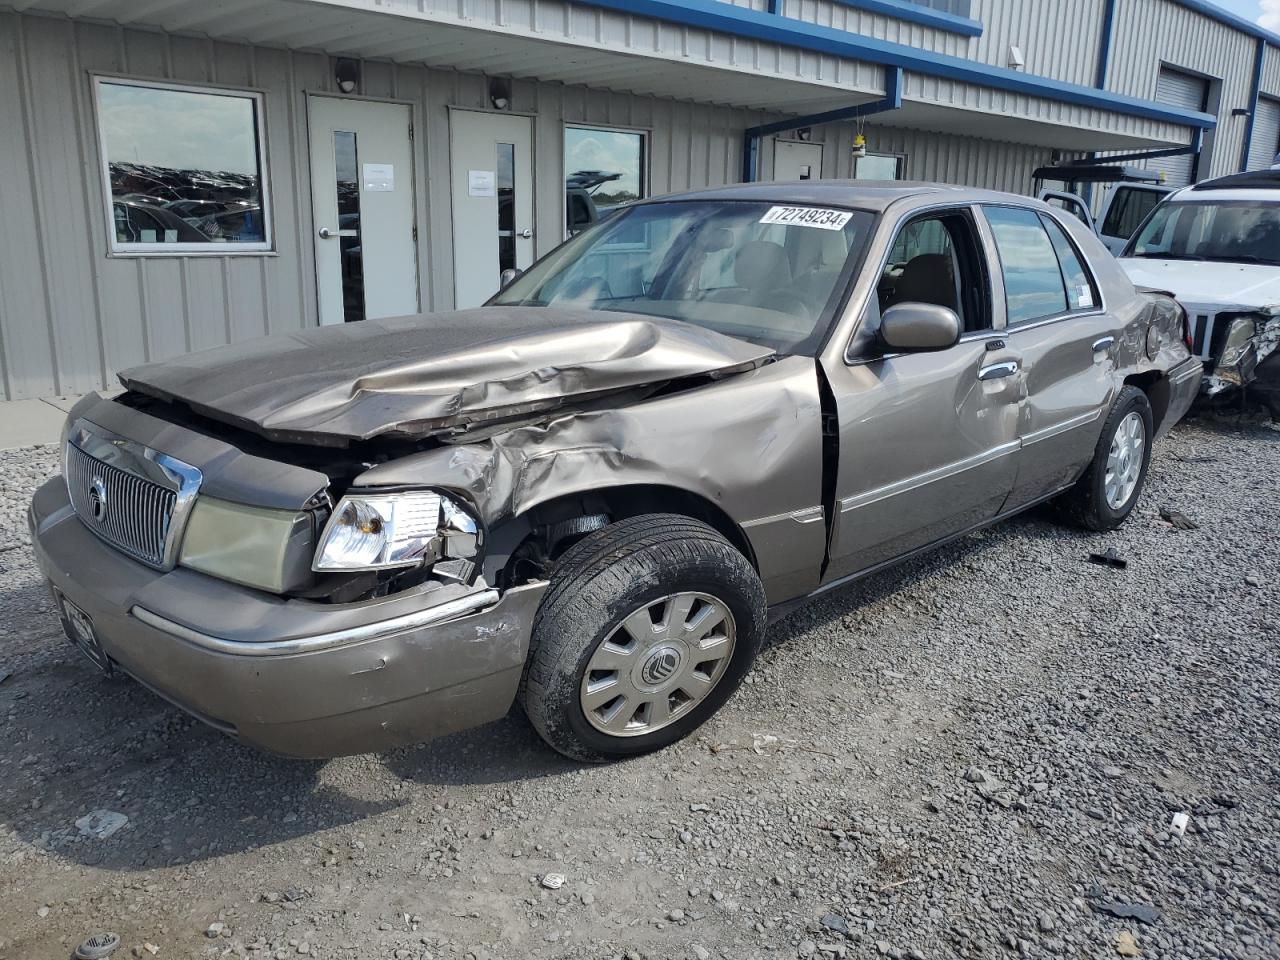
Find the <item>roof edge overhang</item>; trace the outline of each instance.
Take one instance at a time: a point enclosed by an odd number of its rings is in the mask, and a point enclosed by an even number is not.
[[[937,53],[766,12],[740,7],[717,0],[574,0],[581,4],[740,37],[781,44],[806,50],[903,69],[918,74],[969,83],[994,89],[1202,129],[1213,129],[1217,119],[1209,113],[1184,110],[1164,104]]]

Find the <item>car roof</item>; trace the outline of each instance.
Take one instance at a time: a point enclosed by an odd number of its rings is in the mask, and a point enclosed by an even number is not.
[[[1280,170],[1262,170],[1235,174],[1204,181],[1181,189],[1167,199],[1177,202],[1199,202],[1204,203],[1227,202],[1280,202]]]
[[[830,180],[812,180],[795,182],[767,182],[732,185],[689,191],[642,202],[657,203],[695,200],[724,201],[756,201],[780,204],[827,205],[846,207],[879,213],[898,201],[919,197],[929,197],[948,202],[959,201],[1015,202],[1029,206],[1036,206],[1037,202],[1026,196],[945,184],[906,181]]]

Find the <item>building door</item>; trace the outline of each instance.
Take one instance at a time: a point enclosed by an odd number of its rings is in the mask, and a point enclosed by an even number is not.
[[[313,218],[319,318],[322,325],[411,314],[419,310],[410,107],[406,105],[317,96],[308,99]]]
[[[1260,96],[1255,117],[1247,167],[1251,170],[1264,170],[1271,167],[1280,151],[1280,100]]]
[[[1209,83],[1205,78],[1166,67],[1160,67],[1155,101],[1189,110],[1202,112],[1207,110],[1209,93]],[[1147,161],[1148,168],[1163,173],[1168,186],[1179,187],[1188,185],[1195,181],[1197,158],[1193,153]]]
[[[499,289],[501,272],[507,269],[526,270],[534,260],[532,118],[505,114],[455,110],[451,112],[451,169],[456,308],[463,309],[481,305]]]
[[[822,179],[823,145],[819,143],[777,140],[774,149],[774,180],[787,182]]]

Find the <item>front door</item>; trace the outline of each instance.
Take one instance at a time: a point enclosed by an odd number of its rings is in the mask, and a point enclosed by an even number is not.
[[[419,310],[410,108],[406,105],[312,95],[308,101],[313,218],[319,318],[323,325],[412,314]]]
[[[532,129],[532,118],[507,114],[455,110],[451,112],[451,169],[456,308],[463,309],[481,305],[499,290],[501,272],[507,269],[526,270],[534,261]]]
[[[777,140],[774,146],[774,180],[788,182],[821,179],[823,148],[821,143]]]
[[[1019,400],[1022,389],[1019,357],[1006,345],[988,279],[982,270],[983,254],[973,210],[958,208],[918,216],[900,230],[882,267],[877,302],[869,303],[862,325],[867,337],[852,347],[856,354],[825,372],[835,400],[839,455],[834,525],[827,579],[837,579],[872,568],[990,520],[1000,512],[1013,487],[1017,461]],[[890,354],[870,337],[884,311],[903,303],[926,303],[947,307],[959,315],[964,333],[960,342],[946,351]]]

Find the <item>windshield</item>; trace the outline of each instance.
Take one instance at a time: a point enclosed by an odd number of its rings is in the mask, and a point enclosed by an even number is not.
[[[1207,202],[1167,202],[1157,207],[1122,256],[1164,259],[1180,259],[1280,265],[1280,204],[1255,201],[1211,201]]]
[[[514,306],[560,306],[672,318],[767,346],[781,353],[814,353],[825,334],[834,295],[844,287],[845,269],[861,251],[874,218],[867,212],[752,202],[690,201],[643,204],[626,209],[569,241],[496,296],[491,303]]]

